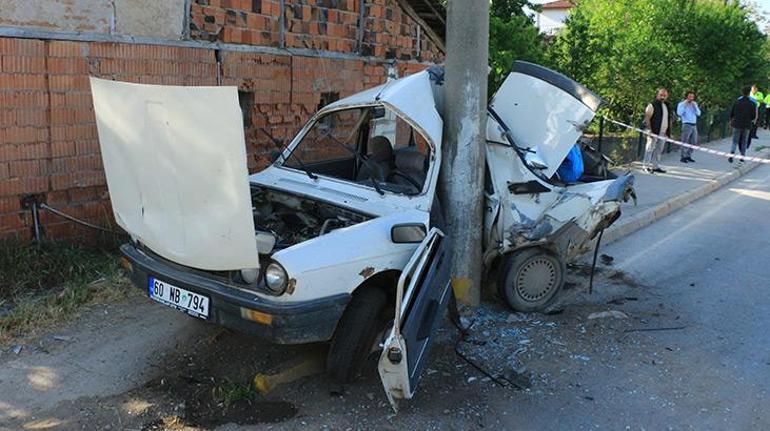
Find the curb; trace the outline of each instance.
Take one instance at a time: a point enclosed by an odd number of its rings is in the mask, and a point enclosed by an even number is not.
[[[754,163],[748,164],[716,177],[704,185],[636,214],[623,221],[622,215],[618,223],[607,229],[602,238],[603,245],[609,244],[649,225],[661,219],[675,211],[691,203],[716,191],[731,182],[747,174],[763,163]]]

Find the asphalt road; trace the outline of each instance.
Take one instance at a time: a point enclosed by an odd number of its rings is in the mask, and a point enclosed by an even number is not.
[[[302,356],[312,348],[265,346],[250,338],[211,327],[138,296],[123,304],[92,310],[71,325],[27,344],[19,355],[7,351],[0,354],[0,429],[255,429],[525,429],[770,429],[770,318],[765,310],[770,310],[770,167],[764,166],[711,195],[601,250],[615,260],[601,267],[593,295],[586,294],[586,274],[574,270],[562,299],[563,313],[552,315],[514,315],[492,301],[480,309],[469,339],[456,345],[465,356],[495,377],[517,370],[526,389],[499,386],[455,353],[456,332],[449,326],[443,329],[416,396],[395,416],[384,398],[372,359],[361,381],[343,388],[333,384],[323,375],[311,376],[279,387],[267,395],[242,394],[256,371],[263,371]],[[628,317],[588,319],[592,313],[610,310],[622,312]]]

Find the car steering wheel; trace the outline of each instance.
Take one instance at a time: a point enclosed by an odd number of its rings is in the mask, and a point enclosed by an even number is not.
[[[386,179],[386,181],[391,182],[391,179],[395,177],[400,177],[404,179],[412,186],[413,186],[418,193],[422,191],[422,186],[414,179],[405,173],[396,168],[391,170]]]

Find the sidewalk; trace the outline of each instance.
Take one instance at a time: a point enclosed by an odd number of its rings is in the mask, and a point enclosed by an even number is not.
[[[761,163],[749,163],[739,164],[737,159],[731,164],[723,157],[693,150],[692,157],[697,163],[680,163],[680,147],[672,144],[672,152],[663,155],[661,166],[667,173],[650,174],[642,170],[641,162],[635,162],[628,168],[614,170],[619,174],[625,173],[629,168],[635,177],[635,187],[638,199],[636,207],[631,202],[622,205],[622,217],[603,235],[603,242],[607,244],[646,226],[682,207],[713,192],[731,181],[744,175]],[[761,128],[758,132],[759,139],[753,139],[747,155],[762,157],[770,157],[770,131]],[[705,146],[722,151],[729,152],[731,145],[731,137],[704,144]]]

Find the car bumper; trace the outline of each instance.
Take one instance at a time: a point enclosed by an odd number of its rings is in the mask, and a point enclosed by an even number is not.
[[[234,287],[225,282],[200,274],[196,271],[183,269],[147,254],[130,244],[121,245],[121,251],[129,263],[127,267],[133,284],[144,291],[148,290],[149,277],[153,277],[192,292],[209,297],[209,313],[207,321],[256,336],[270,342],[278,344],[299,344],[331,340],[338,321],[350,299],[350,294],[343,294],[311,301],[287,303],[267,300],[252,293]]]

